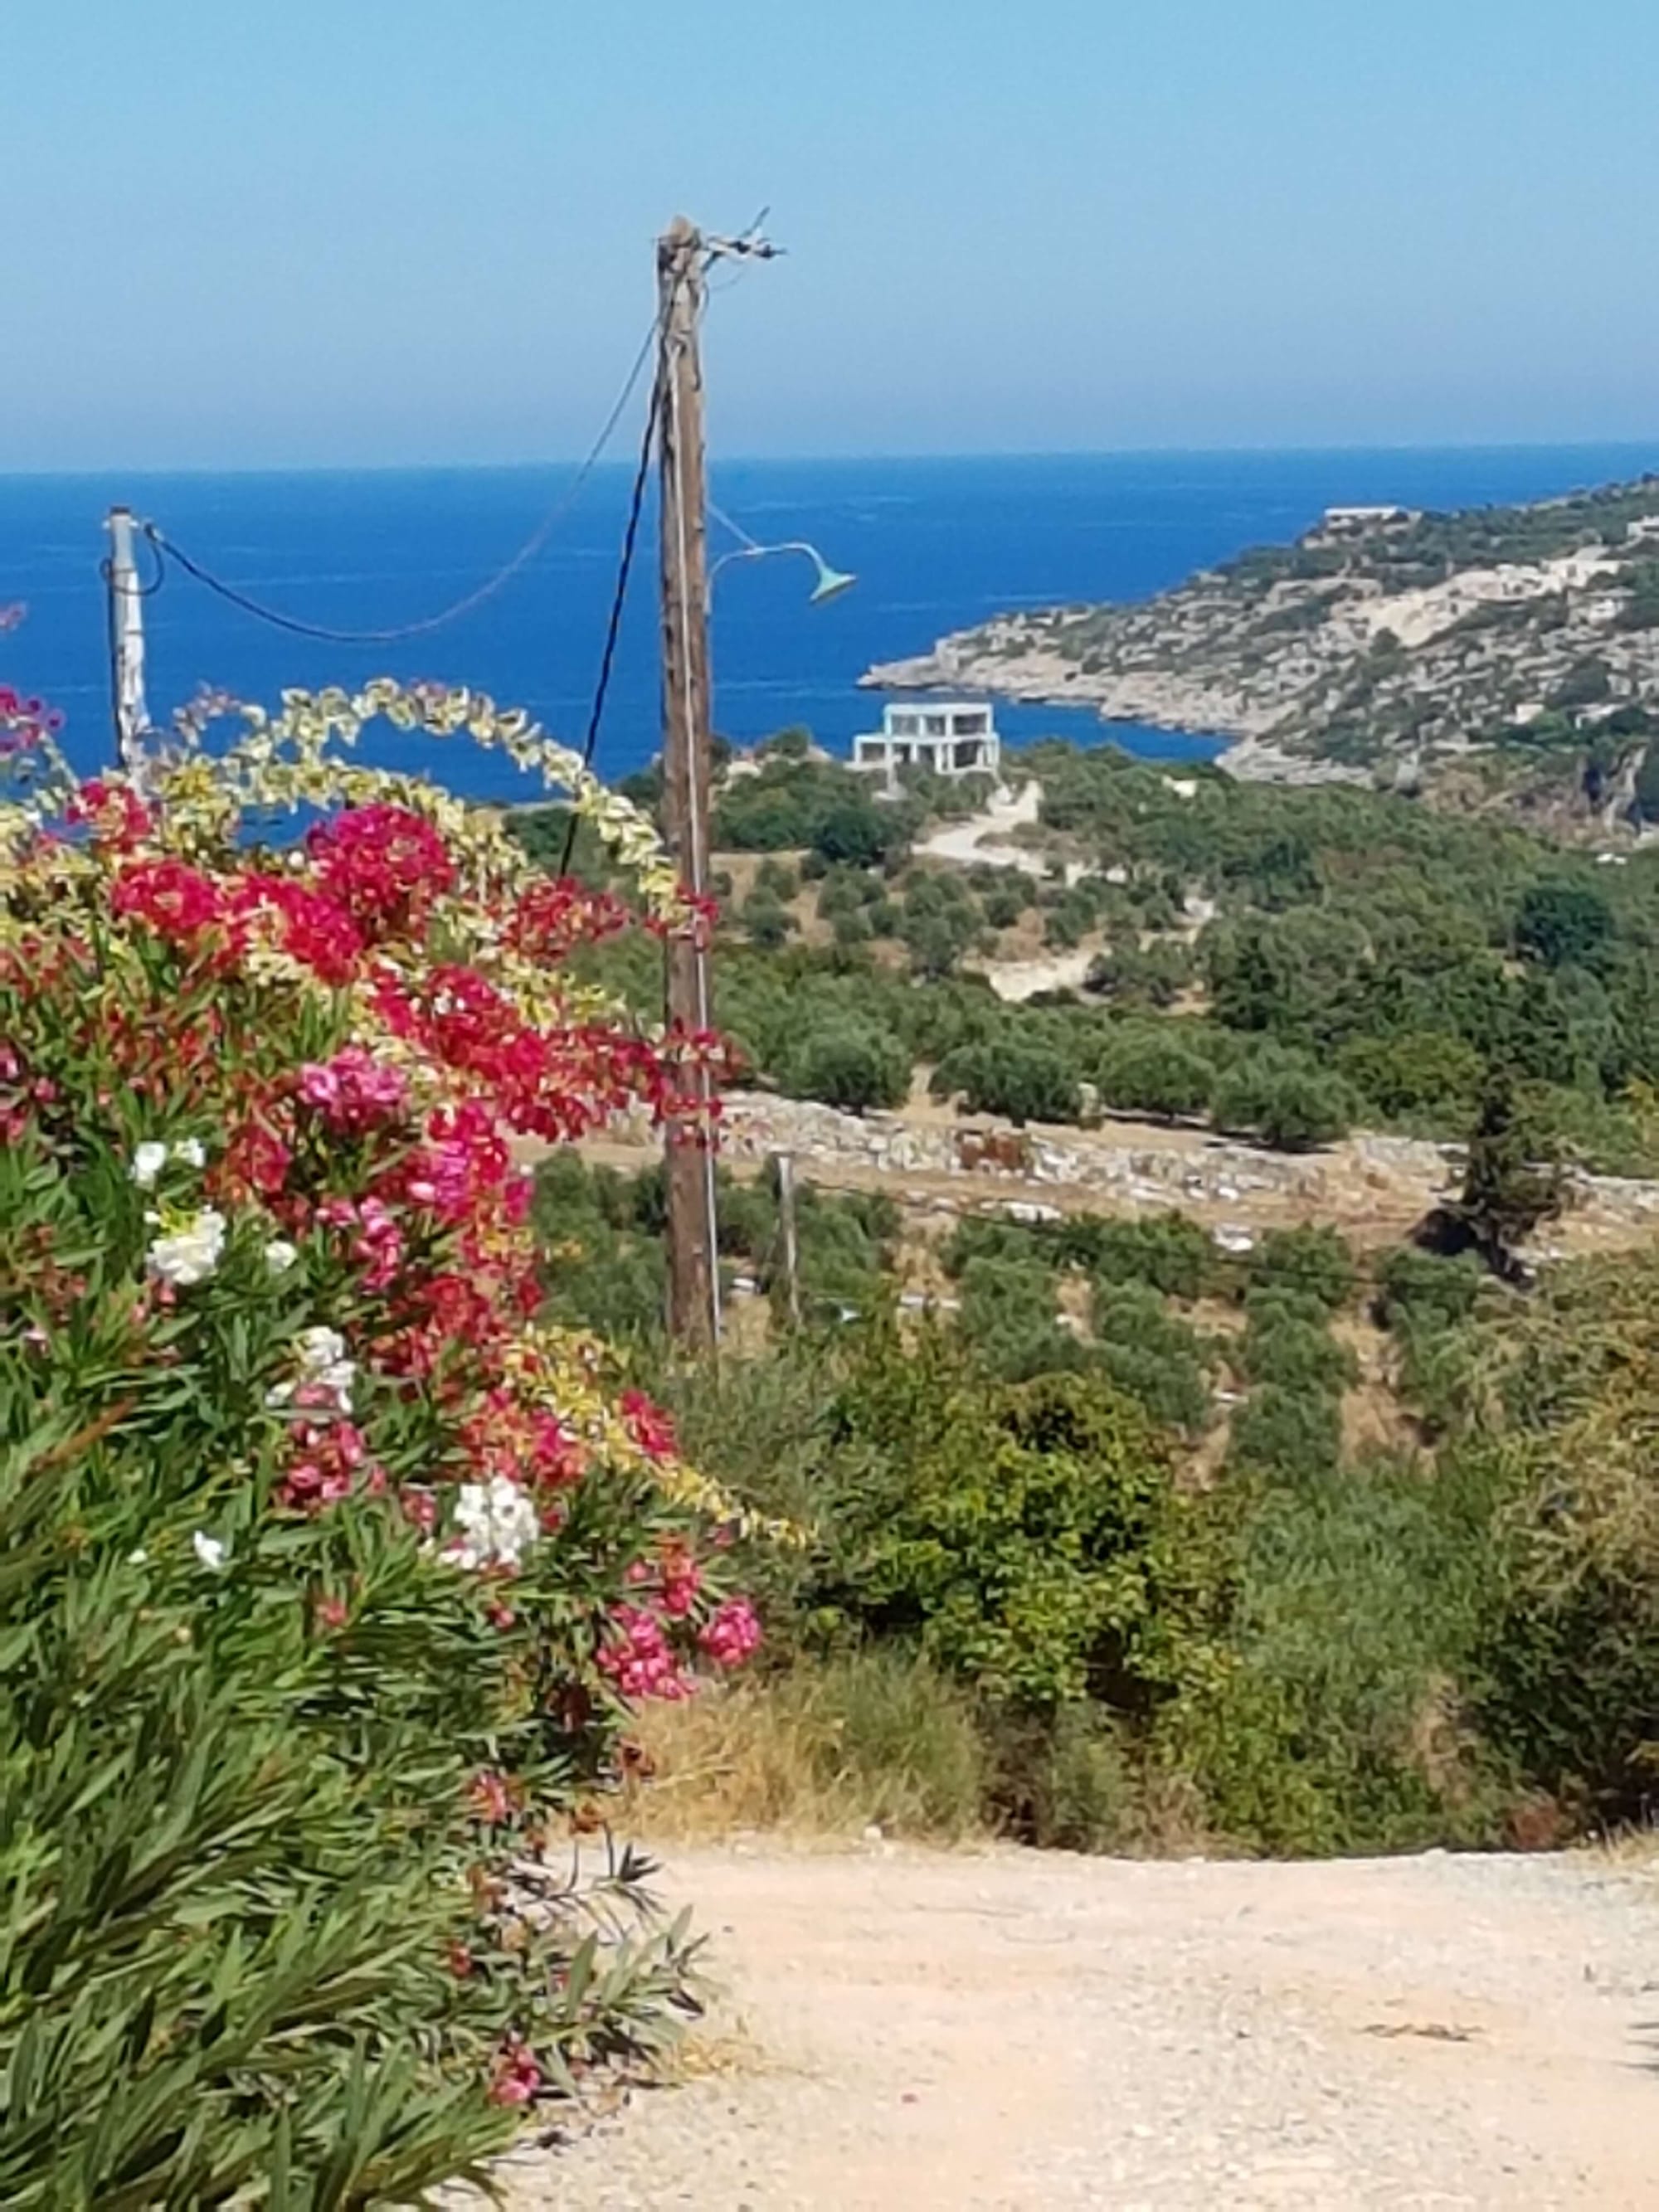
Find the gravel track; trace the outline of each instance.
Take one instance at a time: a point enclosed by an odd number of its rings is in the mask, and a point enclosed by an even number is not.
[[[1447,1857],[1315,1863],[1121,1863],[1005,1850],[951,1854],[880,1845],[854,1851],[790,1851],[771,1847],[675,1853],[667,1886],[696,1903],[728,1990],[705,2042],[739,2055],[685,2087],[646,2093],[574,2146],[512,2160],[506,2176],[513,2212],[620,2212],[691,2205],[784,2212],[784,2208],[1390,2208],[1392,2212],[1659,2208],[1659,1898],[1595,1858]]]

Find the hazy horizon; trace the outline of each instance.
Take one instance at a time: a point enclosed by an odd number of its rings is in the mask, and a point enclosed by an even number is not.
[[[1659,474],[1659,429],[1651,435],[1611,438],[1270,442],[989,448],[969,450],[769,451],[710,450],[708,469],[758,465],[856,467],[890,463],[904,465],[1152,459],[1318,457],[1460,454],[1638,455],[1651,450],[1655,472]],[[408,460],[152,465],[96,462],[70,466],[0,467],[0,480],[44,477],[90,479],[120,475],[136,479],[200,477],[227,477],[575,471],[585,457],[571,454],[477,460],[435,456]],[[634,461],[613,447],[593,466],[596,471],[630,471]]]

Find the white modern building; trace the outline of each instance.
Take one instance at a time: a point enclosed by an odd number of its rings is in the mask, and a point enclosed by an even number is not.
[[[1000,743],[989,705],[975,701],[930,700],[889,704],[884,708],[881,732],[858,735],[854,740],[853,767],[859,771],[881,773],[890,793],[898,789],[900,769],[911,766],[945,777],[1000,774]]]

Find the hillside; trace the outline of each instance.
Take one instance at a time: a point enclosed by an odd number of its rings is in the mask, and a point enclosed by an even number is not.
[[[1528,506],[1449,514],[1337,508],[1292,545],[1253,550],[1145,604],[1067,606],[1009,615],[941,640],[929,654],[872,668],[865,681],[883,687],[962,686],[1029,700],[1093,703],[1104,718],[1218,732],[1237,739],[1225,763],[1236,773],[1305,781],[1442,771],[1475,753],[1487,781],[1574,782],[1592,809],[1610,821],[1659,800],[1659,760],[1647,771],[1650,735],[1659,730],[1659,477]]]

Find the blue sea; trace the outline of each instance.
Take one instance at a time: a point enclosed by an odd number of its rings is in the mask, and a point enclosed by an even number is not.
[[[809,539],[860,581],[843,599],[812,608],[811,569],[798,559],[732,562],[716,580],[714,627],[714,726],[738,744],[801,723],[837,752],[878,719],[879,701],[855,686],[870,663],[925,650],[939,635],[1005,611],[1068,601],[1143,599],[1249,545],[1291,538],[1331,503],[1395,502],[1441,508],[1538,498],[1659,466],[1658,442],[1650,447],[1101,454],[1069,457],[737,462],[716,466],[711,485],[720,504],[757,540]],[[27,620],[0,640],[0,678],[62,705],[71,757],[84,769],[106,759],[110,747],[101,561],[105,509],[124,501],[237,588],[304,621],[341,629],[387,628],[434,612],[500,567],[575,480],[574,470],[522,469],[0,477],[0,605],[24,601]],[[436,634],[395,646],[337,646],[290,636],[255,622],[175,569],[147,606],[149,708],[157,720],[205,684],[268,702],[286,685],[355,684],[377,672],[474,685],[527,708],[556,737],[580,743],[599,661],[632,472],[618,464],[592,472],[543,551],[495,598]],[[659,745],[654,519],[647,515],[598,760],[615,775],[646,763]],[[999,726],[1016,744],[1056,733],[1176,759],[1209,756],[1213,737],[1102,723],[1086,710],[1000,705]],[[366,756],[395,766],[422,766],[477,798],[532,796],[506,764],[476,750],[386,735]],[[728,543],[711,525],[711,553]]]

